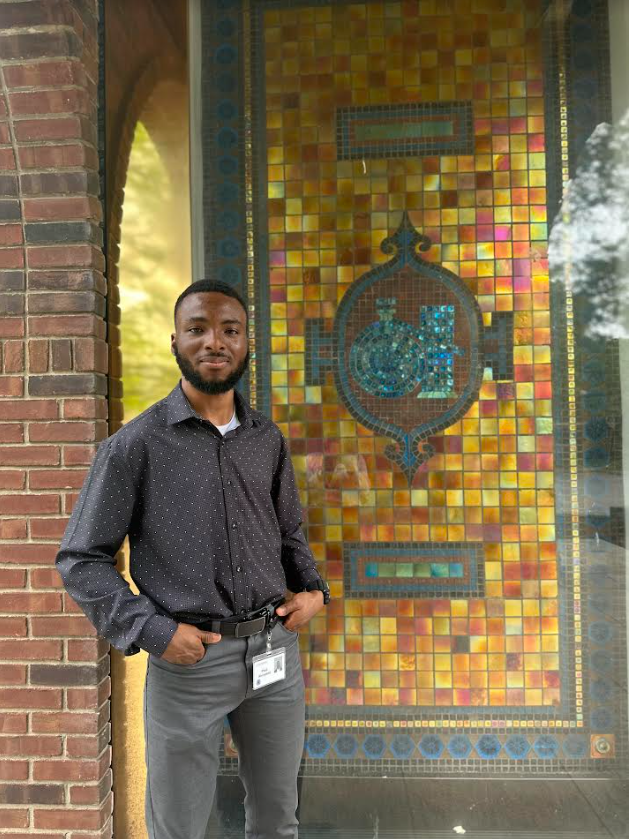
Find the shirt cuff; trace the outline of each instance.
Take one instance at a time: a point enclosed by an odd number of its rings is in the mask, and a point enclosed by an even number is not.
[[[316,569],[308,569],[304,571],[294,571],[290,574],[286,574],[286,583],[287,587],[291,592],[296,593],[303,591],[307,585],[308,585],[322,579],[319,573]]]
[[[137,640],[137,644],[143,649],[149,653],[158,657],[162,656],[168,646],[178,627],[178,623],[173,619],[163,615],[155,614],[147,620]]]

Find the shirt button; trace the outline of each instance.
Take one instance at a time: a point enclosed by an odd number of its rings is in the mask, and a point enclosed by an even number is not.
[[[242,570],[243,569],[239,566],[235,568],[236,572],[240,573]]]
[[[236,529],[236,525],[237,527],[236,523],[232,523],[232,529]]]

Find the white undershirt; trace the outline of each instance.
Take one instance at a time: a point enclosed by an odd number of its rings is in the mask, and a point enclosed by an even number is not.
[[[217,425],[216,427],[223,436],[230,431],[236,428],[241,424],[239,420],[235,411],[231,419],[227,424],[223,425]]]

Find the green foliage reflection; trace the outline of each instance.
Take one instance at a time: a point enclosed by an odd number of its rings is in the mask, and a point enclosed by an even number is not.
[[[173,153],[172,146],[165,146],[161,153],[141,121],[136,128],[130,158],[124,198],[119,269],[119,282],[122,317],[121,330],[124,400],[124,418],[126,423],[170,391],[179,379],[179,372],[170,351],[170,335],[172,331],[172,309],[177,296],[190,281],[189,204],[186,142],[182,139],[179,160],[169,160],[168,155]]]

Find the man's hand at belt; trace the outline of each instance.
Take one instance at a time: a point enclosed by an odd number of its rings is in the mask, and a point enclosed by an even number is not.
[[[205,654],[205,645],[218,643],[221,639],[221,635],[201,630],[190,624],[180,623],[173,637],[161,658],[171,663],[182,665],[193,665],[202,659]]]
[[[284,627],[291,631],[297,632],[299,628],[307,624],[324,606],[324,597],[322,591],[314,590],[316,591],[303,592],[297,593],[288,601],[277,608],[276,613],[280,618],[287,617],[283,622]]]

